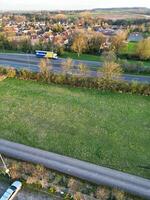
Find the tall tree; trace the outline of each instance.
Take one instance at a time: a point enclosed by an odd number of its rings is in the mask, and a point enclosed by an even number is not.
[[[88,52],[93,54],[98,53],[99,53],[100,49],[105,42],[106,42],[106,38],[105,37],[102,33],[93,33],[92,31],[92,33],[88,39]]]
[[[118,54],[120,49],[121,49],[124,44],[124,40],[125,41],[127,37],[127,33],[125,32],[121,32],[116,35],[112,37],[111,42],[111,49],[113,49],[116,53],[117,54]]]
[[[139,42],[137,48],[137,55],[138,55],[140,59],[146,60],[150,59],[150,38],[146,38],[148,39],[145,39]]]
[[[78,34],[77,37],[76,35],[72,45],[72,50],[78,54],[78,58],[87,48],[87,41],[85,36],[83,35],[85,34]]]
[[[72,70],[73,66],[73,60],[71,58],[67,58],[62,64],[62,69],[65,74],[66,74]]]

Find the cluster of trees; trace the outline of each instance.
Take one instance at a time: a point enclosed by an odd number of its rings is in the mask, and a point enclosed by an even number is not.
[[[150,58],[150,38],[146,38],[148,39],[145,39],[139,42],[137,48],[137,52],[136,52],[138,56],[141,60],[149,60]]]
[[[95,54],[99,54],[103,45],[106,41],[106,39],[104,35],[101,33],[97,33],[94,32],[90,33],[77,33],[74,37],[72,41],[71,47],[70,50],[72,50],[78,54],[79,57],[81,55],[79,54],[86,53]]]
[[[47,42],[45,42],[41,40],[37,43],[33,45],[32,45],[30,40],[25,38],[26,39],[23,39],[19,41],[14,40],[10,40],[5,36],[3,35],[5,34],[0,34],[0,49],[3,51],[7,50],[18,51],[26,53],[31,53],[36,52],[34,51],[38,49],[41,50],[45,50],[52,51],[52,50],[56,52],[60,55],[61,54],[63,50],[61,46],[58,45],[54,45],[50,40]]]
[[[92,32],[86,33],[79,33],[74,36],[72,40],[71,49],[69,50],[72,50],[77,53],[78,53],[78,56],[83,53],[95,54],[99,54],[103,52],[104,51],[108,51],[112,50],[116,53],[117,57],[121,48],[126,45],[125,41],[126,41],[128,35],[128,31],[123,31],[125,32],[120,32],[116,35],[111,37],[109,41],[110,42],[108,42],[106,37],[101,33]]]

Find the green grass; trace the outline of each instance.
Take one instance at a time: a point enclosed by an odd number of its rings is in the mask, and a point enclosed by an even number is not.
[[[143,67],[150,67],[150,61],[142,61],[132,60],[128,59],[128,62],[131,63],[137,64],[135,63],[139,64],[137,63],[142,62],[143,63]]]
[[[0,49],[0,53],[23,53],[18,50],[8,50]]]
[[[133,42],[129,42],[128,45],[128,54],[134,54],[136,52],[137,44],[139,43]]]
[[[128,55],[126,54],[130,55],[134,55],[136,51],[137,47],[137,44],[139,43],[135,42],[129,42],[127,46],[128,47],[123,47],[120,51],[120,55]],[[128,59],[127,58],[128,62],[136,64],[136,63],[139,64],[137,63],[142,62],[144,66],[149,67],[150,67],[150,61],[141,61],[143,60],[139,61],[132,59]]]
[[[138,167],[141,165],[149,167],[150,153],[150,147],[149,143],[150,139],[150,97],[134,95],[112,93],[86,89],[74,88],[62,86],[41,84],[36,82],[11,79],[6,79],[0,83],[0,137],[29,145],[76,158],[92,162],[98,164],[146,177],[150,177],[150,170]]]
[[[121,55],[126,54],[132,54],[130,55],[135,54],[137,46],[138,43],[136,42],[128,42],[128,44],[124,46],[120,49],[120,54],[123,54]]]
[[[65,58],[70,58],[80,60],[95,61],[99,62],[101,59],[101,57],[97,55],[83,54],[82,54],[78,57],[77,53],[69,52],[64,52],[62,56],[60,57]]]

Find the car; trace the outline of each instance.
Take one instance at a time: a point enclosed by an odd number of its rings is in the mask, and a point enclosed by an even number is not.
[[[13,200],[15,197],[17,193],[18,193],[22,186],[22,183],[20,181],[16,181],[11,184],[11,185],[5,192],[0,199],[1,200]]]

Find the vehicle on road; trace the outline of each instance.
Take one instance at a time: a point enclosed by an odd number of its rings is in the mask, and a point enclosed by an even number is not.
[[[58,57],[56,53],[48,51],[43,51],[37,50],[36,52],[36,56],[39,58],[45,58],[54,59],[58,59]]]
[[[22,187],[22,183],[20,181],[16,181],[11,184],[11,185],[5,192],[0,199],[1,200],[13,200],[21,188]]]

